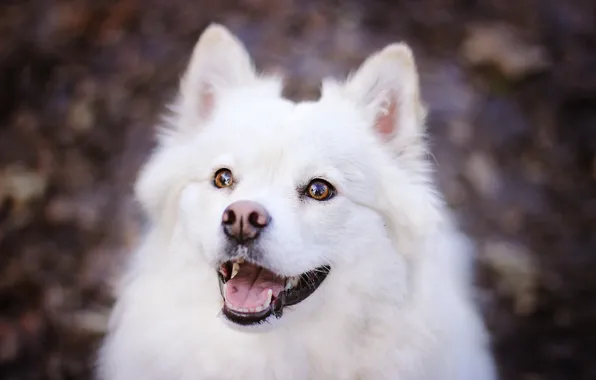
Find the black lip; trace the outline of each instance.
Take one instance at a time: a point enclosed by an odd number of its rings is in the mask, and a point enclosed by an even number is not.
[[[223,314],[227,317],[228,320],[237,324],[245,326],[259,324],[263,323],[264,321],[272,315],[272,311],[271,307],[259,313],[244,313],[229,309],[224,305],[222,309]]]
[[[270,307],[258,313],[244,313],[229,309],[224,303],[222,310],[223,315],[230,321],[236,324],[244,326],[256,325],[266,323],[270,317],[281,318],[283,314],[284,307],[296,305],[310,296],[322,283],[330,272],[330,266],[326,265],[300,275],[300,280],[297,286],[289,290],[282,290],[277,297],[272,300]],[[228,281],[218,270],[218,275],[221,295],[224,299],[223,285]]]
[[[283,295],[283,306],[291,306],[300,303],[314,292],[326,278],[330,271],[330,266],[323,266],[311,271],[300,275],[300,279],[299,286],[291,289],[282,291]]]

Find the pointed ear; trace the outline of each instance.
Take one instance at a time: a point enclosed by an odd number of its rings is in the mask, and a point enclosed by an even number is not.
[[[408,46],[402,43],[396,43],[389,46],[369,57],[354,74],[350,77],[345,85],[345,90],[348,96],[365,108],[371,120],[371,124],[385,141],[417,141],[424,133],[425,108],[420,102],[418,73],[412,52]]]
[[[210,116],[217,104],[219,94],[227,88],[249,84],[255,81],[257,77],[253,64],[248,53],[242,43],[226,28],[217,24],[212,24],[201,35],[195,47],[189,64],[180,84],[180,98],[176,110],[180,117],[178,128],[185,129],[193,129],[199,126]]]

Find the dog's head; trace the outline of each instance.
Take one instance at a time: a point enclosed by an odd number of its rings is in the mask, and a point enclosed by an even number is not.
[[[205,31],[198,42],[181,83],[180,93],[156,151],[142,172],[136,187],[138,197],[152,219],[156,229],[174,234],[213,270],[221,284],[223,314],[236,325],[253,325],[281,318],[285,308],[298,310],[323,298],[327,288],[337,276],[335,292],[346,292],[350,281],[338,279],[342,271],[347,277],[380,276],[393,270],[403,253],[402,246],[437,219],[438,200],[429,184],[429,173],[423,136],[424,108],[420,103],[417,70],[410,50],[405,44],[393,44],[371,56],[345,83],[325,81],[319,101],[294,103],[281,97],[282,83],[278,78],[257,74],[243,45],[223,27],[215,25]],[[377,278],[354,280],[376,282]]]

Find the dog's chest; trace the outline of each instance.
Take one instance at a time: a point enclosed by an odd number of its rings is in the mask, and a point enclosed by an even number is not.
[[[271,340],[245,339],[229,336],[226,342],[222,340],[215,342],[210,339],[209,348],[201,350],[199,361],[191,364],[190,371],[210,372],[206,378],[222,380],[227,379],[231,380],[251,378],[263,380],[358,380],[358,361],[353,355],[354,350],[349,348],[344,342],[335,341],[332,335],[321,332],[313,339],[307,334],[290,335]]]

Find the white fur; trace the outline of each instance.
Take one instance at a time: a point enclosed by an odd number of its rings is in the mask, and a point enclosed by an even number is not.
[[[109,331],[99,356],[99,377],[104,380],[201,380],[205,379],[356,380],[491,380],[496,378],[487,335],[471,299],[471,258],[469,242],[455,229],[433,183],[424,138],[424,108],[420,102],[416,67],[408,46],[396,43],[369,58],[345,84],[326,80],[320,101],[296,103],[281,98],[281,81],[257,75],[242,44],[224,28],[215,24],[206,30],[199,41],[181,85],[181,93],[160,136],[160,144],[140,174],[135,191],[151,222],[146,238],[135,253],[119,292]],[[330,263],[332,271],[322,285],[306,300],[285,310],[283,317],[264,329],[248,330],[231,327],[218,316],[222,306],[215,266],[222,253],[221,215],[226,206],[239,199],[255,200],[266,207],[273,219],[262,241],[265,258],[278,273],[290,276]],[[301,197],[297,189],[315,177],[325,178],[337,188],[337,197],[322,203]],[[212,184],[213,172],[222,167],[231,168],[237,182],[233,189],[216,189]],[[390,132],[375,127],[386,121],[393,123]]]

